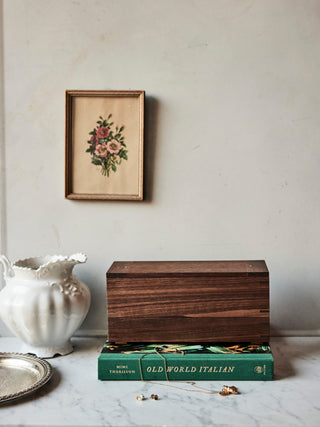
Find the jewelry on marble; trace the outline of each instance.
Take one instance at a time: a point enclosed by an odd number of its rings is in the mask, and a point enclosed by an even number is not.
[[[157,394],[151,394],[151,399],[158,400],[159,400],[159,398]]]
[[[240,394],[235,386],[228,386],[224,385],[221,391],[211,390],[205,388],[197,385],[195,384],[197,383],[189,381],[191,382],[186,381],[185,384],[187,384],[191,386],[192,387],[196,388],[196,390],[176,386],[167,382],[165,383],[158,383],[150,381],[146,381],[147,383],[155,385],[159,385],[172,388],[189,392],[199,393],[210,394],[219,394],[223,396],[226,396],[232,394]]]
[[[146,400],[146,397],[142,394],[137,396],[136,395],[136,400],[141,401]]]
[[[219,392],[219,395],[224,396],[226,396],[232,394],[240,394],[235,386],[228,386],[224,385],[222,391]]]
[[[163,360],[164,366],[164,371],[167,382],[166,384],[161,384],[149,381],[145,381],[143,376],[142,363],[142,359],[148,354],[142,354],[138,360],[141,380],[155,385],[161,385],[190,392],[196,392],[208,394],[219,394],[225,396],[232,394],[240,394],[235,386],[223,386],[223,388],[220,392],[207,389],[203,388],[204,387],[197,386],[195,382],[185,382],[186,385],[187,383],[198,390],[192,390],[183,388],[168,384],[169,380],[168,376],[167,361],[165,357],[161,353],[162,347],[155,347],[154,352],[160,356]],[[152,399],[158,400],[158,395],[151,395]],[[144,400],[143,398],[138,400]]]

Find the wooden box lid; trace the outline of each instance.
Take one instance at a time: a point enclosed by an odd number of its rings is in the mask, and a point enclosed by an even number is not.
[[[116,342],[206,342],[210,341],[223,342],[252,342],[269,341],[269,274],[265,261],[204,261],[114,262],[107,273],[108,340]]]
[[[177,276],[181,277],[190,276],[268,276],[269,273],[265,261],[261,260],[257,261],[245,261],[242,260],[238,261],[142,261],[120,262],[114,262],[109,269],[107,273],[107,278],[126,277],[158,277]]]

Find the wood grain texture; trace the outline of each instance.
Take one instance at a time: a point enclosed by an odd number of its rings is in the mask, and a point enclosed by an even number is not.
[[[113,264],[107,274],[108,337],[109,341],[122,342],[167,342],[246,341],[250,342],[265,341],[269,340],[269,274],[264,261],[209,261],[187,262],[118,262]]]

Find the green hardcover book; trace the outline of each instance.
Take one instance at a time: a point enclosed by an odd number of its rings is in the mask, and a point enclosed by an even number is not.
[[[171,380],[175,381],[208,380],[273,380],[273,358],[269,344],[249,344],[229,344],[217,345],[211,343],[191,345],[155,344],[130,343],[120,345],[107,342],[104,346],[98,359],[98,380]]]

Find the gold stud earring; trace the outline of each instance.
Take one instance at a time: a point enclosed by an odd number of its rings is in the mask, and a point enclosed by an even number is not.
[[[141,401],[146,400],[145,396],[142,394],[137,396],[136,395],[136,400]]]

